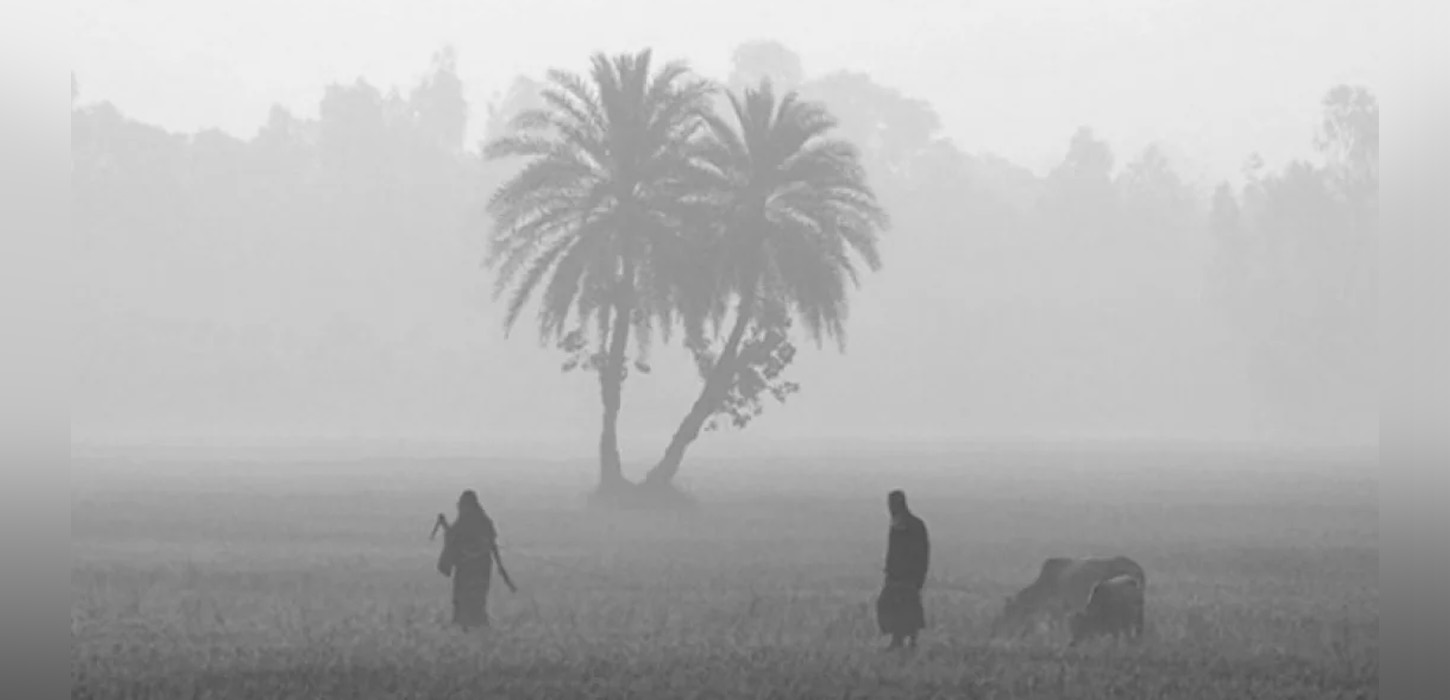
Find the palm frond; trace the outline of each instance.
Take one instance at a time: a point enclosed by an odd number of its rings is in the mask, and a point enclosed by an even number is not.
[[[590,266],[595,265],[600,257],[600,249],[608,245],[611,224],[606,221],[599,221],[592,226],[581,228],[577,235],[570,238],[574,243],[565,255],[559,258],[549,282],[540,301],[539,332],[541,336],[559,336],[565,331],[570,309],[574,307]]]
[[[533,259],[522,281],[515,287],[508,304],[504,325],[506,338],[508,336],[515,322],[537,286],[554,265],[558,258],[578,241],[574,239],[564,239],[559,241],[543,254]]]
[[[725,262],[712,293],[718,298],[763,295],[762,304],[788,308],[818,345],[828,336],[844,346],[849,289],[860,285],[859,263],[874,271],[882,265],[876,236],[890,224],[867,182],[854,146],[828,137],[837,122],[823,107],[788,93],[778,99],[768,80],[756,87],[728,95],[735,125],[714,114],[705,117],[708,141],[694,149],[692,178],[719,194],[701,197],[727,218],[727,231],[712,244],[711,252]],[[696,329],[719,317],[720,303],[695,302]]]
[[[676,62],[651,70],[652,54],[647,50],[632,54],[591,56],[587,77],[560,70],[549,70],[541,106],[513,117],[508,134],[485,146],[486,158],[524,157],[529,162],[492,194],[485,208],[495,221],[486,264],[495,270],[495,297],[510,296],[506,324],[511,328],[524,306],[537,295],[540,337],[563,335],[568,327],[598,323],[597,341],[606,343],[615,305],[623,303],[642,355],[658,332],[667,337],[689,303],[685,263],[712,216],[718,218],[723,170],[712,168],[704,156],[702,131],[714,84],[692,76],[687,64]]]

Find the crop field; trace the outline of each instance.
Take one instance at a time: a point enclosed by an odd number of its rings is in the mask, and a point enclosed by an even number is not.
[[[72,458],[72,697],[459,698],[1221,698],[1363,698],[1379,696],[1378,456],[1178,449],[1113,449],[1100,447],[773,457],[690,460],[683,475],[700,505],[685,512],[603,512],[582,506],[591,477],[589,463],[482,459],[236,459],[94,452]],[[1138,645],[1102,641],[1067,650],[1064,639],[1040,631],[1016,640],[990,640],[986,631],[1003,598],[1031,581],[1044,557],[1126,553],[1148,570],[1148,634]],[[520,590],[512,595],[495,578],[491,629],[467,634],[448,627],[449,582],[433,569],[441,542],[428,540],[432,520],[472,487],[500,528],[503,559]],[[915,653],[885,653],[872,616],[886,540],[885,492],[902,487],[932,533],[932,570],[925,594],[929,627]]]

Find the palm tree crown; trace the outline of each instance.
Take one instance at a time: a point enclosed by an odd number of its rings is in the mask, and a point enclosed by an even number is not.
[[[738,129],[714,113],[704,117],[710,129],[695,147],[693,164],[711,183],[720,226],[714,230],[711,245],[715,289],[696,292],[709,298],[707,317],[718,330],[732,296],[745,314],[794,311],[818,346],[826,336],[844,344],[844,324],[848,309],[847,284],[859,285],[857,258],[873,271],[881,267],[876,234],[889,223],[867,182],[855,148],[848,142],[826,136],[837,124],[823,106],[800,100],[794,91],[777,100],[769,80],[729,99]]]
[[[829,335],[844,349],[848,283],[859,284],[856,257],[874,271],[881,266],[875,237],[888,220],[867,184],[855,150],[849,143],[825,136],[836,123],[822,106],[799,100],[793,92],[777,101],[768,80],[757,89],[745,89],[743,96],[729,95],[738,129],[714,114],[704,117],[710,128],[691,144],[691,180],[702,208],[713,212],[715,225],[693,229],[707,271],[680,298],[690,346],[705,380],[701,392],[675,432],[662,458],[645,478],[646,487],[668,485],[679,468],[686,450],[712,415],[728,409],[741,377],[755,374],[753,365],[760,360],[758,343],[780,342],[792,316],[800,319],[817,346]],[[704,328],[711,325],[717,337],[730,306],[735,307],[732,327],[718,354],[710,351]],[[757,341],[746,340],[752,328]]]
[[[688,249],[679,219],[684,214],[680,186],[688,168],[687,145],[703,123],[712,88],[708,82],[691,77],[685,63],[669,63],[651,77],[649,50],[633,55],[593,56],[592,84],[572,73],[550,70],[541,108],[525,111],[512,120],[510,133],[485,147],[488,159],[516,156],[531,158],[518,174],[499,188],[487,205],[495,223],[487,264],[497,270],[495,296],[509,296],[504,329],[511,330],[523,308],[540,289],[539,324],[540,339],[563,336],[572,315],[582,327],[596,320],[601,344],[609,333],[611,308],[627,317],[643,350],[657,320],[668,334],[675,313],[670,272],[680,270]]]

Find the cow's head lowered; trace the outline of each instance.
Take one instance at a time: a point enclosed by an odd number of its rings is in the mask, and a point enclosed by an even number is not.
[[[1002,610],[994,619],[990,628],[990,637],[997,638],[1005,636],[1014,637],[1022,635],[1030,628],[1029,624],[1036,610],[1036,606],[1030,596],[1025,596],[1022,592],[1005,598]]]

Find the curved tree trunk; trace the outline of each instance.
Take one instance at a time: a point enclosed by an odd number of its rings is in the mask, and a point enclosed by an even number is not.
[[[616,298],[613,311],[614,315],[605,365],[599,369],[603,417],[599,447],[600,457],[600,492],[618,491],[627,485],[622,472],[622,463],[617,440],[617,425],[622,402],[622,392],[625,373],[625,355],[630,327],[630,307],[627,294],[621,291]]]
[[[742,297],[737,308],[736,321],[727,341],[709,374],[699,395],[675,432],[662,458],[647,474],[643,483],[644,487],[659,488],[669,486],[681,467],[686,450],[698,437],[704,425],[719,408],[734,382],[738,369],[738,355],[744,335],[752,319],[754,308],[753,297]]]

